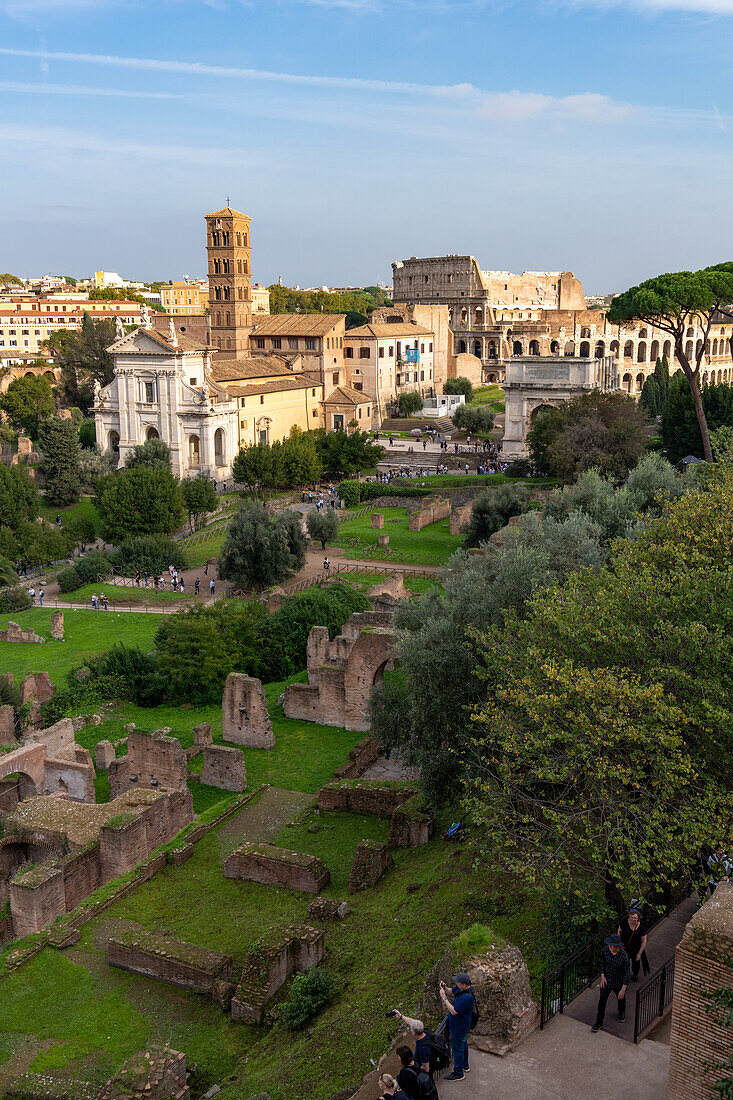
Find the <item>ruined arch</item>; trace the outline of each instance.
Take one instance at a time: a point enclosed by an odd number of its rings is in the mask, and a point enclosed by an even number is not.
[[[624,358],[633,358],[634,350],[633,340],[626,340],[624,347]]]
[[[574,341],[568,341],[565,346],[564,355],[567,357],[571,357],[575,355],[575,345]]]
[[[538,340],[531,340],[529,346],[529,354],[533,356],[540,356],[540,344]]]
[[[523,353],[523,347],[521,341],[513,341],[513,350],[512,354],[515,356],[521,356]]]
[[[647,354],[647,346],[645,342],[641,341],[638,345],[637,352],[637,362],[646,362]]]
[[[631,374],[627,372],[623,375],[622,384],[622,388],[628,393],[632,393],[632,378]]]
[[[581,342],[580,347],[580,351],[579,353],[581,358],[590,358],[590,344],[587,340]]]
[[[636,392],[640,392],[643,388],[644,382],[644,377],[643,373],[638,373],[636,379]]]
[[[654,340],[651,345],[650,352],[650,362],[656,363],[656,362],[659,357],[659,340]]]

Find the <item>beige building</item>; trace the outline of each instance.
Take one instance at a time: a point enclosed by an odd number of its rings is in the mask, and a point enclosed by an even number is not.
[[[208,285],[195,282],[181,281],[175,281],[170,284],[165,284],[160,287],[160,295],[161,303],[166,313],[175,315],[192,316],[204,314],[209,305],[209,294]]]
[[[324,427],[330,431],[346,430],[353,428],[363,431],[380,424],[379,420],[374,423],[375,405],[368,396],[349,385],[343,385],[333,389],[323,401],[324,419]]]
[[[323,385],[317,377],[304,373],[302,356],[296,355],[288,357],[266,356],[231,358],[215,357],[210,373],[212,381],[236,402],[238,447],[256,443],[273,443],[287,438],[294,426],[303,431],[314,430],[323,426]]]
[[[250,337],[250,346],[253,354],[300,354],[303,358],[303,369],[321,380],[326,396],[334,387],[347,383],[344,365],[345,316],[341,314],[318,314],[275,314],[259,317],[254,320]]]
[[[404,392],[417,391],[423,396],[434,396],[435,382],[433,370],[434,332],[419,325],[401,322],[389,324],[368,324],[351,329],[345,334],[344,359],[347,370],[349,384],[354,390],[366,394],[374,404],[376,417],[380,420],[387,415],[389,406]]]
[[[53,333],[59,331],[76,331],[81,328],[85,314],[89,313],[94,320],[120,319],[124,325],[140,324],[142,305],[137,302],[107,301],[90,301],[83,295],[64,296],[50,295],[43,297],[15,296],[9,295],[0,300],[0,361],[9,366],[15,361],[21,363],[42,354],[40,346]]]
[[[268,288],[257,282],[252,288],[252,311],[253,317],[259,314],[270,314],[270,293]]]

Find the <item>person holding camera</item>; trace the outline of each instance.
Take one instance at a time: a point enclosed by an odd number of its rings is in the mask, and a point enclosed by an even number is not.
[[[411,1038],[415,1041],[414,1056],[414,1061],[421,1071],[430,1074],[431,1046],[431,1036],[426,1029],[422,1021],[407,1017],[398,1010],[393,1010],[393,1015],[400,1019],[410,1030]]]
[[[468,1062],[468,1047],[467,1040],[471,1025],[475,1004],[470,977],[465,973],[460,973],[454,977],[450,995],[446,983],[440,980],[440,997],[447,1012],[454,1064],[453,1072],[445,1077],[446,1081],[462,1080],[470,1068]]]

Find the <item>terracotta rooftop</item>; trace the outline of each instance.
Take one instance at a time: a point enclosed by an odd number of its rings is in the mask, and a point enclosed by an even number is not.
[[[433,336],[433,331],[414,324],[403,322],[388,324],[369,324],[350,329],[346,332],[346,337],[379,337],[383,338],[398,337]]]
[[[294,373],[282,360],[275,356],[248,357],[236,359],[223,359],[217,356],[212,363],[210,374],[213,380],[217,382],[235,381],[270,377],[275,375],[290,376]]]
[[[345,318],[345,314],[329,314],[315,313],[313,314],[272,314],[258,317],[252,327],[251,336],[323,336],[330,332],[337,324]]]
[[[344,403],[353,405],[357,405],[371,403],[371,398],[366,394],[357,390],[350,386],[346,385],[335,387],[324,401],[324,404],[340,404]]]
[[[251,220],[248,216],[228,206],[228,207],[218,210],[204,216],[207,217],[213,217],[217,216],[222,217],[227,217],[234,216],[242,218],[247,218],[247,220]]]
[[[282,378],[277,380],[245,386],[231,385],[227,387],[227,394],[236,397],[243,397],[261,394],[306,389],[313,387],[322,387],[322,383],[318,380],[306,375],[300,375],[290,378]]]

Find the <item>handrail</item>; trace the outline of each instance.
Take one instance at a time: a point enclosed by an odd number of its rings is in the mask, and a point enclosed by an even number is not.
[[[653,1025],[656,1021],[664,1016],[672,1001],[675,969],[675,955],[673,954],[649,978],[637,991],[635,1001],[634,1034],[633,1040],[635,1045]]]

